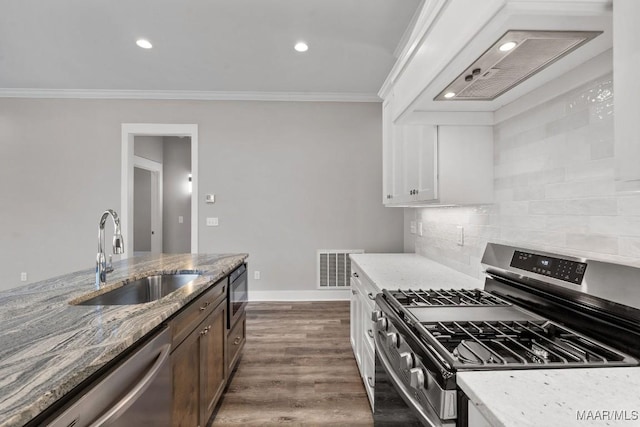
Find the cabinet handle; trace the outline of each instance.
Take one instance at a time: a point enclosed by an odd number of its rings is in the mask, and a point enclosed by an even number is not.
[[[234,345],[238,345],[241,341],[241,337],[238,336],[234,341]]]
[[[368,293],[368,296],[370,300],[375,300],[375,295],[372,293]]]
[[[200,307],[200,311],[204,311],[210,304],[211,302],[209,301],[207,302],[206,302]]]
[[[374,336],[373,333],[371,329],[370,328],[367,332],[371,339],[372,338],[373,340]]]
[[[211,327],[211,325],[209,325],[203,329],[200,333],[200,335],[204,335],[208,334],[209,331]]]
[[[353,272],[353,276],[357,278],[359,277],[358,273],[357,272]]]
[[[351,291],[353,295],[357,295],[357,291],[352,289],[352,291]]]
[[[373,380],[372,377],[367,377],[367,382],[370,388],[375,388],[375,385],[373,384],[372,383]]]

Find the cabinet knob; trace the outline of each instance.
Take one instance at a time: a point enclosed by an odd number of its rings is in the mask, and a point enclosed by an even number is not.
[[[353,276],[357,278],[359,277],[358,273],[357,272],[353,272]]]
[[[234,341],[234,345],[238,345],[241,341],[241,337],[236,337]]]

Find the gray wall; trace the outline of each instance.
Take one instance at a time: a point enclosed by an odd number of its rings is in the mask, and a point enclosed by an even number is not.
[[[28,272],[32,281],[94,266],[97,222],[104,208],[120,208],[121,123],[197,123],[199,127],[199,252],[249,252],[250,270],[261,269],[262,281],[250,282],[251,290],[315,290],[316,249],[362,248],[370,252],[399,252],[403,250],[403,210],[383,208],[381,202],[381,106],[373,103],[224,102],[211,101],[0,99],[0,234],[2,241],[0,288],[17,287],[21,270]],[[220,227],[205,227],[207,216],[219,216]],[[206,193],[216,193],[216,204],[203,204]]]
[[[134,168],[134,251],[137,252],[142,251],[151,252],[151,172],[140,168]]]
[[[188,191],[188,176],[191,172],[191,138],[163,137],[164,148],[163,183],[163,253],[191,253],[191,195]],[[178,222],[178,216],[183,216],[183,224]]]
[[[134,155],[148,159],[159,163],[163,163],[163,136],[134,136]]]

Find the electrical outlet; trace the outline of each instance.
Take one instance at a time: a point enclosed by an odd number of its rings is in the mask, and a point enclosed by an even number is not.
[[[216,217],[210,217],[206,218],[206,225],[209,226],[217,226],[219,225],[218,218]]]
[[[410,233],[412,234],[416,234],[416,221],[411,221],[410,224]]]
[[[460,246],[464,246],[464,230],[463,226],[457,226],[457,244]]]
[[[254,279],[256,280],[260,280],[261,277],[260,272],[261,271],[254,271]]]
[[[211,204],[215,203],[215,194],[207,194],[205,197],[206,204],[207,203]]]
[[[422,222],[418,222],[418,234],[419,236],[423,236],[423,224]]]
[[[23,282],[28,280],[27,272],[21,272],[20,276],[20,280],[23,281]]]
[[[178,223],[181,224],[185,221],[184,220],[183,216],[178,216]]]

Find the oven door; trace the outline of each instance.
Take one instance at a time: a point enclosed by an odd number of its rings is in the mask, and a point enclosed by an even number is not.
[[[403,320],[396,315],[386,302],[377,298],[376,302],[378,307],[384,315],[376,321],[374,337],[376,353],[375,404],[374,420],[379,420],[381,424],[393,416],[391,412],[404,419],[407,425],[422,425],[432,427],[456,427],[457,390],[442,390],[431,376],[422,363],[417,363],[417,356],[413,351],[407,340],[410,332],[404,327]],[[415,381],[420,384],[414,386],[413,371],[420,371],[422,375],[422,381]],[[432,405],[441,409],[444,415],[442,419]],[[407,369],[407,361],[417,369]]]
[[[244,308],[248,302],[248,282],[246,265],[244,264],[230,274],[228,306],[227,314],[228,313],[227,329],[231,330],[242,313]]]

